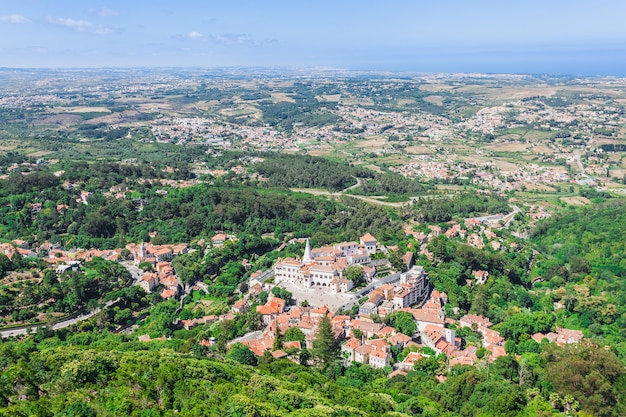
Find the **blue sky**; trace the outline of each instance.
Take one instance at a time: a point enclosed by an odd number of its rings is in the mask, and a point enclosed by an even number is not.
[[[546,0],[506,1],[500,0],[376,1],[364,0],[270,1],[128,0],[123,1],[53,0],[0,0],[0,67],[133,67],[193,66],[206,67],[239,66],[324,67],[353,69],[425,72],[478,72],[553,73],[592,75],[626,75],[626,0]]]

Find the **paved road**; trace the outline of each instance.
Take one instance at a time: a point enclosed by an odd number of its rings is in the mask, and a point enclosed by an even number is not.
[[[59,320],[52,326],[52,330],[56,330],[71,326],[79,322],[89,319],[101,311],[100,307],[90,312],[81,314],[75,317]],[[30,333],[35,333],[38,327],[47,327],[46,323],[41,325],[23,326],[11,329],[0,330],[0,338],[4,338],[23,335],[27,334],[27,330],[30,330]],[[130,272],[133,279],[130,285],[138,285],[140,279],[143,273],[139,268],[129,263],[122,263],[127,269]],[[106,302],[103,308],[107,308],[119,301],[120,298]]]
[[[581,160],[580,152],[577,149],[574,153],[574,158],[579,170],[580,170],[581,174],[581,176],[586,177],[587,177],[584,167]]]
[[[247,341],[259,339],[263,334],[263,331],[259,330],[259,331],[250,332],[243,336],[235,339],[229,342],[228,344],[231,345],[237,343],[245,342]]]
[[[502,218],[502,223],[501,223],[503,228],[508,228],[517,213],[521,212],[521,209],[517,206],[512,205],[513,211]]]
[[[122,265],[128,270],[131,275],[133,279],[131,286],[134,285],[139,285],[140,280],[144,273],[142,270],[133,264],[129,262],[121,262]]]
[[[56,330],[68,327],[92,317],[101,311],[101,308],[97,308],[92,311],[87,313],[83,313],[75,317],[60,320],[52,325],[52,330]],[[36,333],[38,327],[47,327],[46,323],[41,325],[25,326],[17,328],[5,330],[0,330],[0,337],[4,338],[23,335],[27,334],[27,330],[30,330],[30,333]],[[103,308],[107,308],[119,301],[119,297],[117,299],[109,301],[105,304]]]

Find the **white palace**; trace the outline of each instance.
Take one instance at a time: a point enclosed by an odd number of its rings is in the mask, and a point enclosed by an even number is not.
[[[360,243],[352,242],[344,242],[311,250],[308,239],[303,257],[279,259],[274,266],[275,283],[288,282],[296,284],[304,288],[316,288],[327,289],[331,292],[337,293],[350,291],[353,285],[352,281],[343,278],[343,271],[351,265],[364,265],[371,262],[370,255],[380,250],[377,240],[369,232],[360,238]]]

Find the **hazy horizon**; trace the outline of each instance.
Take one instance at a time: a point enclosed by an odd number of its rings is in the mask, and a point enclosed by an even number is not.
[[[191,0],[176,6],[166,1],[90,1],[78,4],[67,0],[48,2],[41,0],[26,0],[21,3],[0,3],[0,67],[19,68],[120,68],[197,67],[210,68],[233,67],[328,67],[351,70],[436,73],[441,72],[461,72],[626,76],[626,32],[620,18],[626,13],[626,1],[604,0],[595,2],[554,0],[550,2],[531,0],[523,3],[509,4],[480,0],[471,3],[453,0],[431,4],[403,0],[384,4],[368,0],[335,2],[325,0],[309,4],[280,1],[263,2],[241,1],[235,4]]]

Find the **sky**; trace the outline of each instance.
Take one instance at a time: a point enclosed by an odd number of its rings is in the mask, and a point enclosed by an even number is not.
[[[542,73],[577,75],[607,75],[626,76],[626,0],[533,0],[517,1],[495,0],[389,0],[385,1],[355,0],[275,0],[181,0],[177,1],[151,0],[0,0],[0,67],[52,68],[147,67],[228,67],[233,66],[307,68],[328,68],[382,71],[433,72]]]

